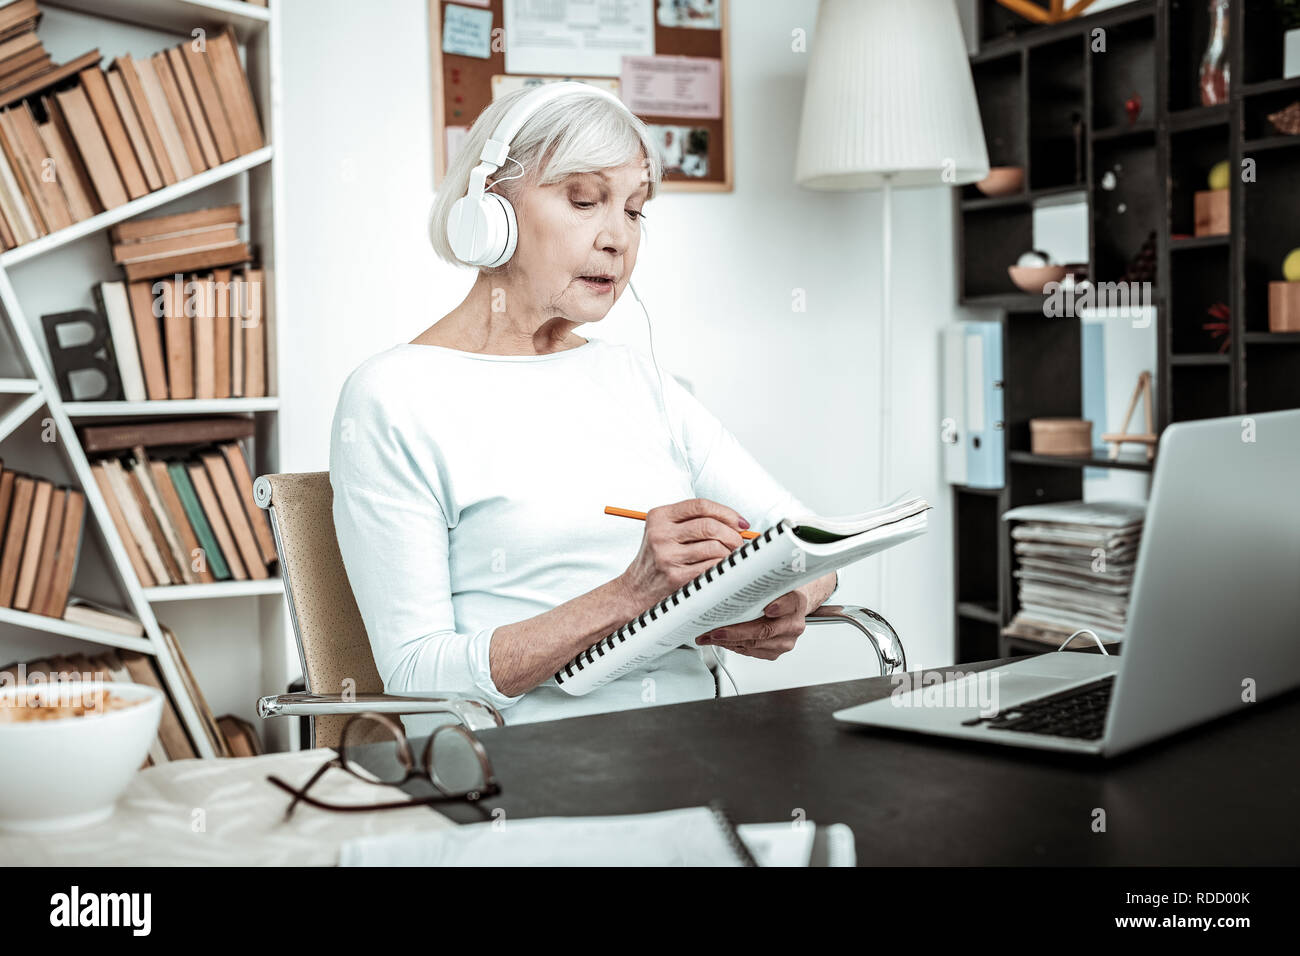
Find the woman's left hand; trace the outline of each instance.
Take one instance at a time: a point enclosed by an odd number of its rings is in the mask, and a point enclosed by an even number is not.
[[[794,648],[799,637],[805,630],[805,619],[810,607],[809,595],[802,589],[797,588],[770,602],[764,612],[764,616],[753,620],[728,625],[697,638],[697,645],[713,645],[725,648],[740,654],[772,661]]]

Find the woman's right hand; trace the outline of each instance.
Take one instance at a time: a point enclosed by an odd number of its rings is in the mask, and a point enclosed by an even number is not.
[[[749,523],[733,509],[708,499],[694,498],[651,509],[647,514],[641,549],[622,576],[623,584],[641,610],[652,606],[729,555],[745,542],[739,531],[749,529]]]

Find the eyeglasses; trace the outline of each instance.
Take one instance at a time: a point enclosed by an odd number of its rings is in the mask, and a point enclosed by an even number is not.
[[[267,777],[268,781],[294,796],[283,817],[288,819],[301,801],[321,809],[339,811],[366,811],[401,808],[450,800],[463,800],[483,811],[479,799],[502,792],[486,752],[479,740],[464,726],[454,723],[437,726],[423,749],[421,762],[416,764],[410,744],[400,724],[389,716],[375,712],[362,712],[351,717],[343,727],[337,756],[326,763],[300,789],[273,775]],[[399,787],[416,778],[426,779],[438,792],[436,796],[362,805],[342,805],[313,798],[306,793],[333,767],[338,767],[368,783]],[[396,766],[386,766],[375,772],[361,764],[355,756],[359,747],[387,741],[396,743]]]

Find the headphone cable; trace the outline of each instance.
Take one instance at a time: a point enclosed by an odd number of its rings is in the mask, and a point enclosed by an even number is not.
[[[644,314],[646,322],[650,346],[650,352],[657,376],[661,399],[661,408],[670,438],[687,468],[690,475],[690,465],[689,460],[677,440],[667,413],[666,402],[662,373],[655,357],[653,342],[653,331],[648,310],[637,292],[633,283],[629,280],[628,286]],[[740,695],[737,683],[723,661],[716,645],[710,645],[717,665],[726,675],[736,695]]]

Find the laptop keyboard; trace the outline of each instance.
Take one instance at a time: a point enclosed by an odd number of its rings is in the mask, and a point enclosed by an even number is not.
[[[984,724],[989,728],[1088,740],[1100,739],[1104,731],[1105,721],[1114,682],[1114,674],[1095,682],[1023,703],[989,717],[978,717],[962,722],[966,725]]]

